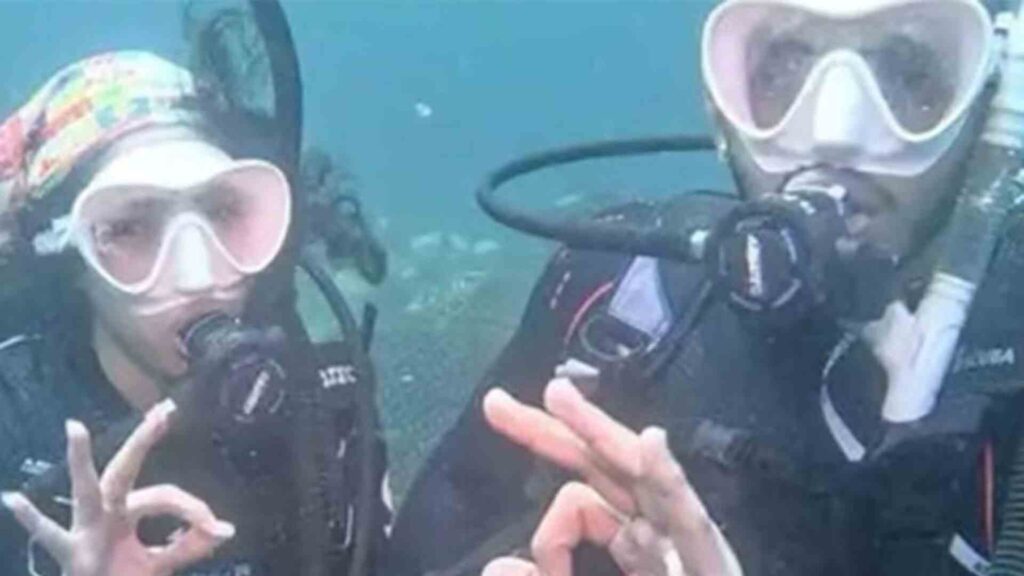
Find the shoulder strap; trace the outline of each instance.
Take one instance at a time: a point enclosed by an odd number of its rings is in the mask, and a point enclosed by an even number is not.
[[[60,448],[52,436],[58,436],[57,431],[52,435],[39,433],[41,425],[56,431],[62,430],[59,408],[53,404],[57,399],[46,393],[53,382],[47,382],[38,353],[39,336],[30,334],[19,334],[0,341],[0,440],[0,468],[7,470],[18,469],[21,483],[45,471],[52,465],[51,457],[59,457]],[[5,486],[9,489],[18,486]]]

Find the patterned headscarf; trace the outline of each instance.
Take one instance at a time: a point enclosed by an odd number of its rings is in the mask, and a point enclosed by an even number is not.
[[[50,194],[61,184],[78,162],[128,133],[146,127],[194,123],[198,116],[192,103],[196,96],[195,83],[188,71],[153,54],[139,51],[125,51],[98,55],[68,66],[56,74],[21,108],[0,125],[0,261],[6,244],[14,236],[14,214],[25,206]]]

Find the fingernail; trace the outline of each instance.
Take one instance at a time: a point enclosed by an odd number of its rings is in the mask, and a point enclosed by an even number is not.
[[[77,420],[73,419],[67,419],[65,422],[65,427],[66,435],[70,437],[77,434],[80,435],[88,432],[83,423]]]
[[[554,390],[561,390],[557,393],[568,395],[574,399],[581,396],[578,389],[572,381],[571,379],[564,377],[556,377],[550,381],[548,388]]]
[[[648,426],[641,433],[641,438],[646,440],[648,444],[656,447],[662,450],[669,450],[667,432],[663,427],[657,426]]]
[[[545,390],[546,395],[552,394],[560,389],[571,385],[570,380],[564,377],[559,376],[549,380]]]
[[[579,395],[577,390],[573,385],[569,379],[562,377],[557,377],[550,380],[544,392],[544,404],[547,409],[553,413],[564,414],[563,408],[573,405]]]
[[[6,491],[1,493],[0,494],[0,499],[5,507],[9,509],[14,509],[17,497],[17,493],[13,492]]]
[[[485,412],[495,407],[496,404],[499,405],[515,400],[506,391],[500,388],[491,388],[485,395],[482,402]]]
[[[486,393],[485,398],[490,397],[503,400],[505,399],[512,398],[508,392],[501,388],[496,387],[491,389]]]
[[[165,416],[169,416],[175,412],[177,408],[175,401],[171,398],[167,398],[160,403],[161,411]]]
[[[228,539],[233,538],[236,532],[236,529],[234,525],[228,522],[222,521],[216,521],[211,530],[211,534],[219,538]]]
[[[159,418],[157,419],[166,420],[176,409],[176,405],[172,399],[168,398],[152,406],[146,415],[148,417]]]
[[[484,395],[482,403],[482,410],[486,419],[489,421],[494,417],[499,416],[504,406],[511,402],[511,397],[505,391],[500,388],[492,388]]]

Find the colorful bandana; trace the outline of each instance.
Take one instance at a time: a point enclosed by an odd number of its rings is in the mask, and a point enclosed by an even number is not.
[[[13,236],[14,213],[26,204],[50,194],[80,160],[127,133],[144,127],[194,123],[197,113],[187,105],[196,95],[193,79],[188,71],[150,53],[138,51],[126,51],[99,55],[71,65],[60,71],[20,109],[0,125],[0,254],[4,251],[5,240]]]

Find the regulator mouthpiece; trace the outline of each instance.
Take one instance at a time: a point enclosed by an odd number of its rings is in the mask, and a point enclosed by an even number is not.
[[[216,312],[200,317],[181,332],[180,340],[192,374],[192,394],[217,443],[227,457],[242,469],[253,473],[272,469],[273,446],[280,444],[288,413],[287,374],[279,360],[284,344],[284,332],[277,327],[261,328],[250,326],[224,313]]]
[[[866,187],[875,186],[868,179],[825,168],[816,168],[798,174],[789,180],[778,193],[739,206],[719,223],[711,236],[705,259],[717,287],[736,310],[776,326],[793,324],[815,307],[827,305],[835,315],[848,320],[868,320],[880,316],[887,301],[889,281],[899,261],[857,240],[850,229],[851,198],[867,198],[881,196]]]

